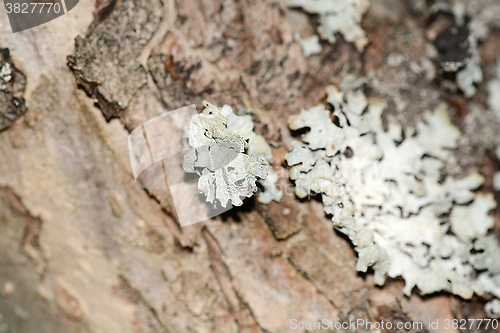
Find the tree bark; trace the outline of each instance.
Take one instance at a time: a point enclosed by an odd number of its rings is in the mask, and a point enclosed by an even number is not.
[[[293,39],[292,23],[309,24],[309,17],[289,13],[280,1],[264,0],[148,0],[88,1],[81,1],[75,9],[56,20],[21,33],[0,35],[0,47],[9,49],[13,63],[28,80],[23,94],[28,112],[19,112],[0,134],[0,287],[5,295],[0,299],[0,327],[17,332],[290,332],[290,321],[311,322],[325,319],[341,322],[351,319],[409,321],[419,319],[403,297],[399,280],[391,282],[383,291],[373,287],[372,277],[356,273],[354,252],[348,242],[334,231],[319,202],[299,202],[290,192],[281,202],[263,206],[249,198],[244,206],[221,216],[181,229],[167,190],[144,190],[135,183],[130,164],[127,143],[128,133],[149,119],[194,102],[199,109],[204,98],[215,104],[245,105],[253,110],[256,130],[274,145],[275,167],[285,169],[284,158],[293,138],[286,126],[288,116],[322,101],[325,86],[338,82],[342,68],[346,65],[361,72],[363,58],[352,46],[342,41],[325,46],[321,55],[307,59]],[[441,296],[439,306],[445,303],[443,316],[451,316],[448,296]],[[8,18],[1,16],[0,24],[5,27]],[[285,176],[280,181],[282,185],[290,184]],[[369,66],[380,66],[372,58]]]

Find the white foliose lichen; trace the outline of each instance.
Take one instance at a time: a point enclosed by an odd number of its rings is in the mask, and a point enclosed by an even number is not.
[[[467,15],[472,18],[471,23],[471,28],[476,36],[481,40],[484,40],[488,35],[490,31],[496,28],[500,28],[500,3],[496,0],[477,0],[473,1],[462,1]]]
[[[434,12],[439,11],[446,11],[454,15],[459,25],[470,19],[470,23],[469,25],[474,35],[480,40],[484,40],[493,29],[500,27],[500,3],[496,0],[476,0],[472,1],[456,0],[441,0],[433,3],[430,9]],[[424,12],[428,7],[425,1],[418,0],[419,6],[421,12]]]
[[[434,112],[425,112],[422,121],[413,128],[404,129],[389,118],[386,131],[382,122],[383,103],[375,99],[368,102],[361,92],[342,93],[336,87],[328,87],[328,103],[332,105],[333,113],[320,104],[289,119],[290,129],[310,128],[309,132],[303,136],[302,142],[293,142],[293,150],[285,157],[291,167],[290,174],[296,185],[296,195],[302,198],[312,192],[321,194],[325,213],[331,215],[335,227],[349,237],[358,253],[357,269],[365,273],[370,266],[374,269],[376,284],[384,284],[386,275],[393,278],[402,277],[406,283],[404,291],[408,296],[416,286],[423,295],[445,290],[469,300],[474,293],[481,295],[489,293],[500,299],[500,248],[494,237],[486,235],[494,220],[487,213],[497,205],[491,194],[476,194],[471,191],[482,185],[483,177],[476,172],[460,180],[444,176],[444,166],[451,153],[450,149],[456,148],[460,132],[451,124],[446,110],[440,107]],[[497,308],[495,303],[490,308],[492,317]]]
[[[4,90],[6,89],[6,85],[12,78],[12,73],[10,65],[7,61],[0,69],[0,90]]]
[[[319,38],[317,35],[313,35],[307,38],[303,39],[302,39],[298,33],[294,33],[294,39],[301,47],[305,56],[308,57],[312,55],[319,54],[322,52],[322,47],[320,43]]]
[[[480,83],[483,79],[483,74],[482,70],[480,66],[481,62],[481,59],[477,45],[477,37],[472,33],[470,36],[470,48],[471,56],[464,68],[459,71],[456,76],[457,84],[467,98],[474,96],[477,91],[475,84]]]
[[[488,106],[496,115],[500,121],[500,62],[496,65],[495,72],[495,76],[492,80],[488,82],[487,88],[488,94]]]
[[[492,301],[488,302],[485,306],[485,310],[489,317],[491,318],[500,319],[500,300],[498,299],[493,299]]]
[[[253,131],[254,125],[250,116],[237,116],[228,104],[220,108],[210,103],[203,101],[204,109],[202,113],[193,116],[189,128],[185,129],[189,144],[192,149],[184,157],[183,169],[189,173],[197,173],[200,177],[198,181],[198,190],[206,196],[206,201],[213,204],[216,200],[225,208],[229,202],[236,206],[242,205],[242,198],[252,196],[257,190],[256,182],[260,181],[264,189],[259,198],[260,202],[267,204],[273,200],[280,201],[283,194],[275,186],[278,176],[270,164],[273,160],[272,150],[263,137]]]
[[[331,43],[336,43],[335,33],[340,33],[347,42],[354,43],[360,51],[368,42],[365,33],[360,25],[363,16],[369,8],[369,0],[286,0],[286,6],[292,8],[301,8],[307,13],[319,15],[319,22],[318,33],[321,38]],[[308,49],[303,46],[311,46],[310,44],[302,45],[307,57],[307,53],[311,54]],[[317,40],[310,40],[314,47],[317,48]]]

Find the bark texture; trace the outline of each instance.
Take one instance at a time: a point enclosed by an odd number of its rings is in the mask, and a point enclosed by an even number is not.
[[[275,167],[284,168],[284,156],[293,138],[286,125],[288,116],[322,101],[325,86],[339,82],[342,69],[348,67],[361,74],[369,69],[384,71],[386,40],[392,40],[396,49],[414,56],[422,51],[423,27],[400,2],[382,1],[382,9],[369,14],[365,23],[372,43],[363,55],[342,41],[324,47],[322,54],[306,59],[293,38],[294,29],[311,29],[311,18],[287,10],[279,0],[134,0],[100,1],[87,0],[57,20],[20,33],[0,35],[0,47],[10,49],[10,56],[2,58],[17,69],[8,91],[0,90],[0,189],[0,289],[0,327],[9,332],[290,332],[290,321],[349,320],[417,321],[427,317],[452,318],[454,313],[483,316],[479,307],[465,311],[449,295],[425,301],[402,298],[401,283],[395,280],[383,289],[374,288],[371,275],[361,276],[355,270],[355,254],[348,242],[336,233],[317,202],[300,202],[288,192],[281,203],[262,207],[250,198],[242,208],[201,223],[180,229],[168,191],[143,189],[135,184],[130,165],[127,142],[129,132],[146,121],[165,112],[206,99],[215,104],[243,105],[253,109],[257,131],[274,145]],[[415,33],[410,50],[393,40]],[[410,77],[429,91],[436,89],[431,83]],[[389,83],[397,80],[392,69],[384,77]],[[437,103],[438,97],[425,99],[426,107]],[[408,89],[408,100],[417,99],[412,89]],[[7,24],[7,17],[0,16],[1,26]]]

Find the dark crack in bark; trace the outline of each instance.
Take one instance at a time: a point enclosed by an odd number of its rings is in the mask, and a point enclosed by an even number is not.
[[[241,298],[238,294],[232,282],[232,278],[228,268],[222,258],[222,252],[215,238],[211,235],[207,229],[203,229],[202,234],[208,248],[209,258],[211,263],[211,267],[214,273],[222,291],[226,298],[232,314],[236,320],[239,328],[239,332],[250,333],[264,332],[257,322],[248,306]]]
[[[154,332],[169,333],[169,330],[163,325],[158,316],[156,309],[147,302],[142,295],[141,292],[133,287],[127,278],[122,275],[119,276],[120,283],[119,287],[122,292],[135,304],[139,307],[139,314],[136,314],[144,321],[148,324],[150,332]]]

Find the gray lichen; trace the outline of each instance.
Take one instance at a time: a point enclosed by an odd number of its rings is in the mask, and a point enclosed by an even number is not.
[[[308,57],[312,55],[318,54],[322,52],[322,47],[320,43],[319,38],[317,35],[313,35],[307,38],[303,39],[302,39],[298,33],[294,33],[294,39],[301,47],[305,56]]]
[[[263,136],[254,132],[254,124],[250,115],[236,115],[230,106],[226,105],[220,109],[222,116],[227,119],[227,129],[240,135],[248,142],[247,154],[259,157],[267,162],[264,168],[267,173],[267,177],[258,181],[258,183],[263,189],[260,193],[258,199],[260,203],[269,204],[272,200],[279,202],[283,196],[283,192],[275,187],[278,180],[278,175],[271,165],[274,161],[274,159],[271,148]]]
[[[500,62],[496,65],[495,72],[495,77],[488,83],[487,87],[488,95],[488,107],[496,114],[498,119],[500,120]]]
[[[252,196],[257,190],[256,182],[260,179],[265,189],[258,198],[262,203],[269,203],[273,200],[279,201],[283,194],[276,189],[277,174],[269,164],[273,159],[271,149],[263,137],[253,131],[253,122],[250,116],[236,116],[229,105],[225,105],[221,108],[205,101],[203,113],[193,116],[186,134],[189,140],[189,144],[192,149],[185,155],[183,169],[189,173],[197,173],[200,177],[198,183],[198,190],[206,196],[206,201],[212,203],[219,202],[223,208],[229,203],[239,207],[243,203],[241,198]]]
[[[12,73],[10,65],[7,61],[6,63],[4,63],[0,70],[0,90],[5,91],[7,88],[7,83],[11,81],[12,77]]]
[[[500,319],[500,300],[498,299],[494,299],[486,304],[485,309],[486,312],[490,318],[493,318]]]
[[[354,43],[359,50],[362,50],[368,41],[363,30],[360,25],[363,16],[369,8],[369,0],[287,0],[286,5],[291,8],[295,8],[299,7],[308,13],[319,15],[319,22],[318,33],[321,38],[331,43],[336,43],[335,33],[341,33],[344,39],[348,42]],[[300,43],[306,56],[313,54],[311,51],[311,44],[316,51],[318,43],[314,40],[308,40],[308,44]]]
[[[476,94],[477,89],[474,84],[480,83],[483,79],[483,75],[482,70],[480,66],[481,60],[477,46],[477,37],[471,34],[470,39],[470,44],[471,56],[464,68],[458,72],[456,78],[457,84],[467,98],[471,97]]]
[[[384,284],[386,274],[391,278],[402,277],[406,283],[404,290],[408,296],[416,286],[423,295],[446,290],[469,300],[475,292],[480,295],[488,293],[500,298],[500,272],[493,259],[498,258],[500,249],[497,242],[486,235],[494,222],[488,214],[496,205],[492,195],[480,195],[472,191],[482,184],[484,178],[475,172],[462,179],[445,177],[444,168],[451,154],[450,149],[456,148],[460,132],[450,122],[446,109],[440,107],[434,112],[425,112],[421,121],[413,128],[402,128],[389,118],[387,130],[383,128],[381,116],[384,109],[383,103],[375,99],[368,101],[360,91],[341,92],[336,87],[329,87],[327,102],[333,106],[333,114],[321,104],[290,118],[289,123],[291,129],[311,128],[303,137],[302,143],[294,142],[292,151],[286,157],[291,168],[290,176],[296,183],[296,196],[304,197],[313,192],[321,194],[325,213],[331,215],[335,227],[349,237],[358,253],[357,270],[364,272],[373,266],[376,284]]]
[[[477,0],[473,1],[464,1],[465,10],[467,15],[472,18],[471,27],[477,37],[482,40],[482,39],[486,38],[490,30],[500,27],[500,3],[496,0]]]

